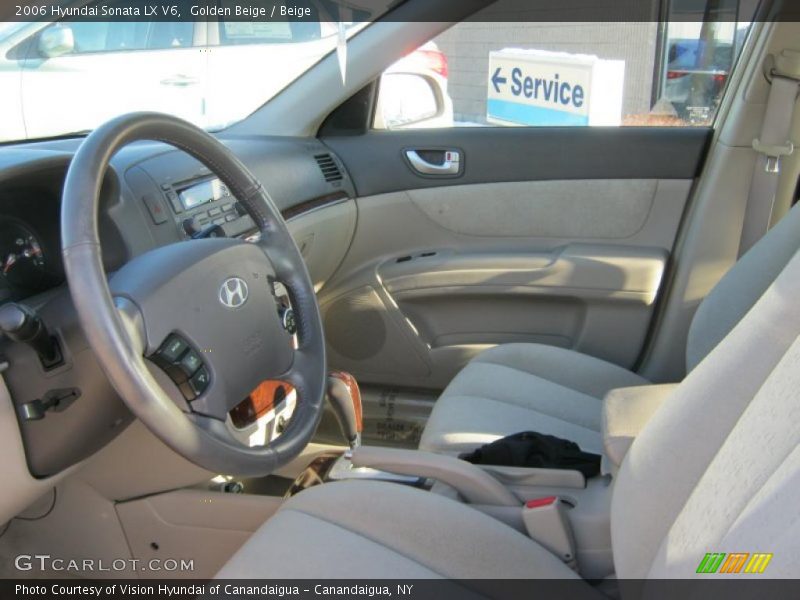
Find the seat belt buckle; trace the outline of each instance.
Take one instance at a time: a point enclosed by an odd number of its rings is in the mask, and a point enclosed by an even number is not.
[[[566,513],[566,504],[557,496],[548,496],[527,501],[522,510],[523,521],[530,537],[558,557],[572,568],[576,568],[575,545],[572,529]]]
[[[765,156],[767,160],[765,167],[766,172],[772,174],[776,174],[780,173],[780,162],[782,157],[792,155],[795,148],[793,143],[789,141],[784,145],[768,145],[762,144],[760,140],[757,138],[753,140],[752,146],[755,151]]]

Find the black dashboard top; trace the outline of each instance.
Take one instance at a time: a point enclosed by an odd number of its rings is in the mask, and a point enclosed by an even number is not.
[[[101,236],[107,270],[112,270],[131,258],[155,247],[184,240],[192,233],[217,224],[228,235],[243,235],[252,229],[252,221],[236,212],[235,200],[204,166],[188,155],[163,143],[141,142],[125,148],[113,158],[101,200]],[[64,279],[60,256],[60,204],[61,188],[71,157],[80,145],[81,139],[61,139],[0,147],[0,302],[23,299],[61,285]],[[263,184],[280,210],[288,217],[304,207],[313,208],[319,199],[353,197],[355,190],[341,162],[325,145],[314,139],[270,137],[220,137]]]

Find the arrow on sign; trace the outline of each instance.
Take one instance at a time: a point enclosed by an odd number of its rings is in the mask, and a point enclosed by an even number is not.
[[[501,71],[501,67],[498,67],[495,72],[491,79],[491,81],[497,93],[500,93],[500,84],[507,84],[507,78],[500,76]]]

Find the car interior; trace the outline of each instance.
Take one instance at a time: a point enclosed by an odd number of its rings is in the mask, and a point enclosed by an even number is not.
[[[800,210],[798,201],[800,119],[793,118],[800,80],[800,21],[780,17],[787,6],[764,0],[730,74],[714,121],[704,126],[374,128],[381,73],[456,24],[497,19],[503,1],[405,0],[347,39],[346,78],[337,52],[327,54],[249,116],[212,133],[166,113],[143,111],[116,116],[86,134],[2,143],[0,152],[0,413],[0,575],[5,578],[92,577],[231,579],[582,579],[585,595],[620,596],[610,581],[697,578],[707,553],[769,553],[763,578],[798,578],[800,461]],[[557,437],[598,458],[599,469],[483,463],[463,457],[522,431]],[[54,566],[20,569],[19,555],[85,561],[191,559],[192,569],[138,573],[133,566],[85,574]]]

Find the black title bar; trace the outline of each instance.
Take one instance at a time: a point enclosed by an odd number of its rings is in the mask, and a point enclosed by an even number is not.
[[[450,21],[454,9],[463,11],[464,2],[470,4],[475,11],[470,20],[480,22],[622,22],[693,21],[744,22],[755,20],[781,20],[800,21],[800,3],[791,0],[661,0],[293,0],[3,0],[0,4],[0,21],[214,21],[218,20],[259,23],[286,21],[340,22],[355,23],[368,22],[379,19],[389,21]],[[760,5],[760,9],[754,14],[755,7]]]
[[[800,580],[773,580],[748,576],[726,579],[712,576],[691,580],[616,580],[588,582],[577,578],[569,580],[353,580],[202,580],[180,579],[149,580],[73,579],[64,580],[48,579],[0,580],[0,598],[54,600],[95,598],[112,599],[233,600],[268,599],[329,600],[388,598],[404,600],[426,600],[488,598],[519,600],[566,600],[611,597],[620,597],[624,600],[643,600],[647,598],[701,598],[705,600],[744,600],[797,598],[800,591]]]

